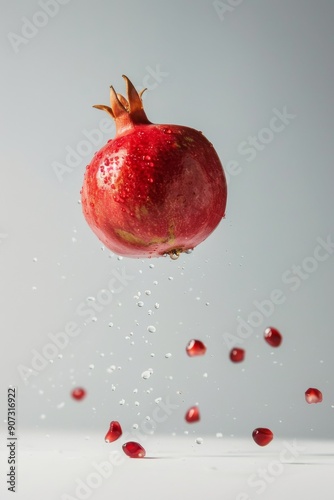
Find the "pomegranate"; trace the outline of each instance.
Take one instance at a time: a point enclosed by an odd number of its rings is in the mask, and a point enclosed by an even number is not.
[[[185,419],[188,423],[192,423],[196,422],[200,420],[200,415],[199,408],[196,406],[192,406],[194,407],[189,408],[186,413],[185,415]]]
[[[76,387],[78,388],[73,389],[71,393],[73,399],[78,400],[76,401],[81,401],[86,395],[86,390],[80,387]]]
[[[111,421],[109,429],[105,437],[105,441],[106,443],[110,443],[116,441],[122,434],[122,429],[120,423],[117,421]]]
[[[235,363],[238,363],[243,361],[245,357],[245,350],[241,348],[233,348],[230,352],[229,356],[231,361]]]
[[[126,443],[125,443],[121,446],[125,454],[131,458],[144,458],[146,454],[145,450],[140,444],[136,442],[131,441]]]
[[[194,339],[193,339],[188,342],[188,343],[186,347],[186,351],[188,355],[188,356],[192,357],[197,356],[201,356],[205,354],[206,352],[206,347],[202,341]]]
[[[273,434],[271,430],[267,428],[257,428],[253,430],[252,436],[256,444],[260,446],[265,446],[269,444],[273,439]]]
[[[268,344],[273,347],[279,347],[282,342],[282,336],[280,332],[275,328],[271,327],[269,327],[265,329],[264,336],[265,339]]]
[[[201,132],[185,126],[153,124],[148,119],[143,108],[142,91],[138,93],[128,78],[124,75],[127,99],[110,88],[110,106],[98,105],[93,107],[106,111],[116,122],[116,137],[110,140],[96,153],[86,169],[81,195],[83,213],[88,224],[104,245],[116,254],[134,258],[157,257],[167,254],[176,259],[180,253],[190,251],[210,235],[225,215],[227,196],[227,185],[222,165],[214,148]]]
[[[322,392],[316,388],[309,388],[305,393],[305,397],[306,401],[308,404],[312,404],[321,403],[323,399]]]

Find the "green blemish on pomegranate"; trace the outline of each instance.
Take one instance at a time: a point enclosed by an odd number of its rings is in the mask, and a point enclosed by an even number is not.
[[[151,243],[147,242],[131,233],[127,231],[120,229],[115,229],[115,233],[123,240],[129,243],[144,246],[149,246],[150,244]]]
[[[120,229],[115,229],[115,232],[119,238],[131,244],[139,245],[144,247],[148,247],[155,244],[166,243],[172,244],[175,238],[173,231],[170,226],[169,233],[167,237],[156,237],[148,241],[143,240],[143,239],[138,237],[131,232]]]
[[[135,209],[135,215],[137,219],[141,220],[141,219],[149,214],[149,212],[146,206],[144,205],[143,205],[139,207],[137,206]]]

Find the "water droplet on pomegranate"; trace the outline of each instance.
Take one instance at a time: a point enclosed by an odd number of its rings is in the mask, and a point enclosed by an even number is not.
[[[257,428],[253,431],[252,436],[256,444],[260,446],[265,446],[269,444],[272,440],[273,438],[273,434],[271,430],[267,428]]]
[[[194,339],[193,339],[191,340],[190,340],[186,347],[186,351],[189,357],[204,355],[206,352],[206,347],[202,341]]]
[[[122,448],[125,454],[131,458],[141,458],[145,457],[146,453],[145,449],[138,443],[136,442],[132,442],[132,441],[123,444]]]
[[[177,260],[179,257],[181,253],[181,250],[179,249],[174,249],[169,252],[168,253],[171,259],[173,260]]]
[[[309,388],[305,393],[305,398],[307,403],[309,404],[318,403],[322,402],[323,398],[321,391],[315,388]]]
[[[74,389],[73,390],[71,394],[73,399],[80,401],[81,400],[86,396],[86,392],[85,389],[79,387]]]
[[[105,442],[110,443],[117,440],[122,434],[122,430],[120,425],[118,421],[111,421],[109,429],[105,437]]]
[[[245,352],[244,349],[238,348],[233,348],[230,352],[230,360],[235,363],[241,362],[243,361],[245,356]]]
[[[267,327],[269,328],[266,328],[264,333],[264,337],[267,343],[273,347],[277,347],[281,344],[282,340],[282,336],[280,332],[276,329],[272,327]]]
[[[199,410],[197,406],[192,406],[194,407],[189,408],[187,412],[186,411],[185,420],[189,423],[194,423],[200,420],[200,415]]]

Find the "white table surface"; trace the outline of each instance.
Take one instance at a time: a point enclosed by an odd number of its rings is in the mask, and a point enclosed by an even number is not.
[[[31,500],[35,499],[60,500],[87,499],[120,500],[184,500],[250,500],[259,498],[274,500],[292,499],[313,500],[317,498],[334,500],[334,441],[282,440],[275,439],[266,447],[261,448],[254,443],[251,437],[246,439],[204,436],[202,444],[195,443],[196,435],[182,436],[143,436],[142,444],[148,455],[143,459],[129,459],[123,452],[121,446],[127,439],[120,438],[117,442],[106,444],[101,435],[78,432],[70,434],[55,431],[49,435],[22,431],[18,437],[17,456],[18,460],[17,475],[17,490],[15,494],[7,491],[5,475],[8,471],[7,452],[1,446],[1,476],[0,499]],[[104,478],[100,467],[103,461],[106,469]],[[2,443],[6,443],[6,437],[2,436]],[[82,489],[76,489],[80,483]]]

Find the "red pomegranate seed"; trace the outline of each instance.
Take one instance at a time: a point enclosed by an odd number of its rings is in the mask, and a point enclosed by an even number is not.
[[[204,355],[206,352],[206,347],[202,341],[194,339],[193,339],[191,340],[190,340],[186,347],[186,351],[189,357]]]
[[[318,403],[322,402],[323,399],[321,391],[315,388],[309,388],[305,393],[305,398],[307,403],[311,404],[314,403]]]
[[[230,359],[231,361],[236,363],[244,361],[245,353],[244,349],[238,348],[233,348],[230,352]]]
[[[271,430],[266,428],[257,428],[253,431],[252,436],[256,444],[260,446],[265,446],[269,444],[272,440],[273,438],[273,434]]]
[[[185,419],[188,423],[192,423],[196,422],[200,420],[200,415],[199,410],[197,406],[192,406],[194,407],[189,408],[187,412],[186,411]]]
[[[73,398],[74,399],[78,401],[82,400],[86,395],[86,393],[85,389],[79,387],[74,389],[73,390],[71,394]]]
[[[280,332],[276,329],[272,327],[267,327],[264,333],[264,337],[268,344],[272,346],[273,347],[277,347],[281,344],[282,340],[282,336]]]
[[[125,454],[131,458],[141,458],[145,457],[146,453],[145,449],[138,443],[136,442],[128,442],[122,445],[122,447]]]
[[[110,423],[110,427],[105,437],[105,442],[110,443],[117,440],[122,434],[122,429],[118,421],[113,421]]]

